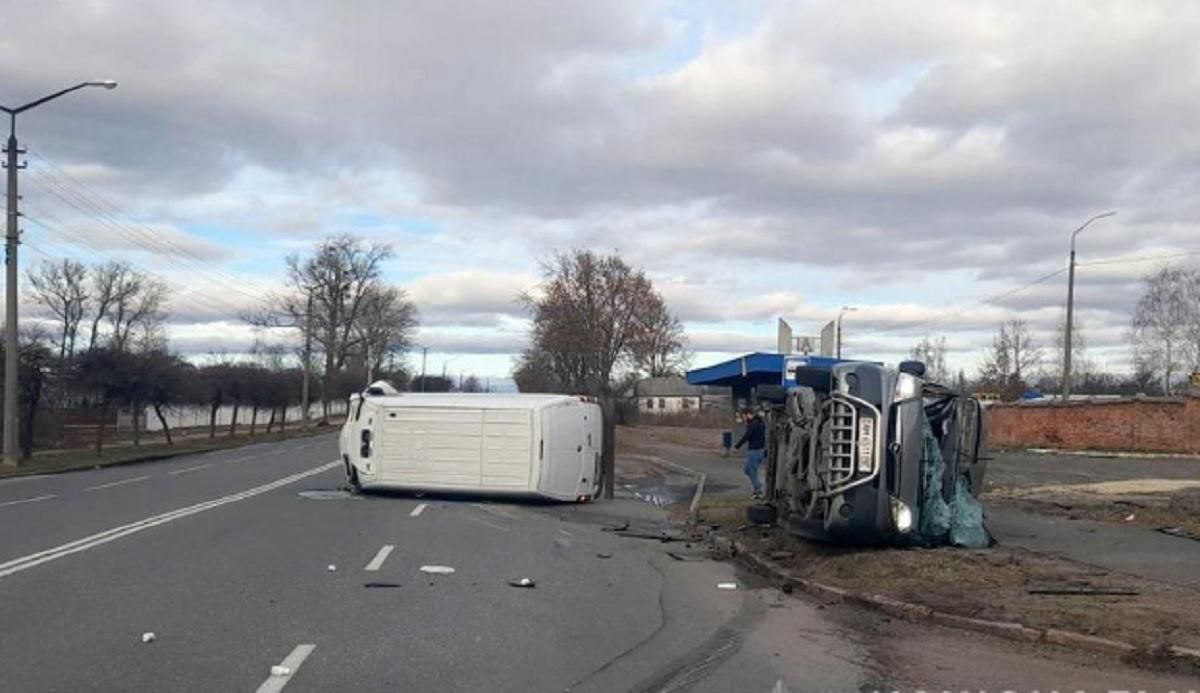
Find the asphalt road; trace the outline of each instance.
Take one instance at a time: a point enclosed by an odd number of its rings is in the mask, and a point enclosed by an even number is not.
[[[583,506],[482,502],[478,499],[383,495],[312,498],[310,492],[336,491],[343,482],[332,435],[191,456],[156,463],[0,482],[0,691],[565,691],[757,691],[848,690],[993,682],[1047,686],[1177,685],[1173,680],[958,633],[951,641],[981,654],[948,657],[941,633],[890,622],[843,606],[815,604],[785,596],[684,545],[620,537],[603,529],[618,520],[654,530],[665,520],[661,509],[631,498]],[[537,582],[534,589],[513,588],[507,580],[526,576]],[[421,566],[450,566],[452,575],[427,575]],[[273,665],[285,665],[291,673],[272,677]],[[718,582],[736,582],[737,590],[718,590]]]

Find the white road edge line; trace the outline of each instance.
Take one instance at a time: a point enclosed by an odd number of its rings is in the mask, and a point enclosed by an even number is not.
[[[53,494],[49,494],[36,497],[3,502],[0,502],[0,507],[10,506],[41,501],[56,498],[57,496]]]
[[[149,479],[151,475],[142,475],[144,476],[135,477],[108,483],[85,488],[84,491],[94,491],[118,486],[143,481]]]
[[[279,666],[288,668],[288,673],[281,676],[271,675],[256,689],[256,693],[277,693],[282,690],[299,669],[302,664],[315,648],[315,644],[300,644],[281,662]]]
[[[366,566],[365,571],[378,571],[394,549],[394,545],[384,545]]]
[[[206,463],[178,470],[175,470],[168,473],[170,475],[179,475],[184,474],[206,468],[210,467],[212,465],[210,463]]]
[[[291,475],[244,491],[161,514],[123,525],[32,554],[0,563],[0,578],[79,552],[83,551],[150,528],[231,503],[253,497],[340,466],[341,461],[333,461],[309,470]]]
[[[426,503],[419,503],[410,513],[410,517],[417,517],[426,509],[427,505]]]

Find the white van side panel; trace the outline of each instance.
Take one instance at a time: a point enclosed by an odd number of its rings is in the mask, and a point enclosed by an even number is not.
[[[380,479],[385,482],[408,484],[424,484],[478,486],[481,476],[481,449],[482,413],[478,410],[418,408],[392,408],[380,413],[381,421],[377,449]]]
[[[499,410],[440,407],[391,407],[379,411],[378,442],[376,446],[379,481],[412,487],[507,488],[517,490],[530,488],[531,442],[531,412],[524,410]]]
[[[533,413],[528,410],[483,410],[482,468],[482,486],[524,489],[531,488],[531,463],[534,453],[532,426]]]

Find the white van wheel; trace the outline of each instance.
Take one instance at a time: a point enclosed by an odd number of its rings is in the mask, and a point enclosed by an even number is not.
[[[347,470],[347,480],[351,487],[356,491],[361,491],[361,485],[358,474],[357,468],[351,463],[347,462],[346,464]]]

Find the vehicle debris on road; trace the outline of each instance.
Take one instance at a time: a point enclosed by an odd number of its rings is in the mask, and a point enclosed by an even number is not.
[[[291,668],[283,665],[272,665],[270,672],[271,676],[280,677],[290,676],[292,672]]]
[[[428,574],[445,575],[453,574],[456,571],[453,567],[441,565],[424,565],[420,567],[420,571]]]
[[[329,564],[327,567],[328,572],[336,572],[337,569],[335,564]]]
[[[151,632],[144,632],[141,637],[141,641],[144,643],[148,643],[153,642],[156,638],[155,633]]]
[[[508,584],[513,587],[524,588],[535,588],[536,584],[534,580],[530,578],[516,578],[508,581]]]

